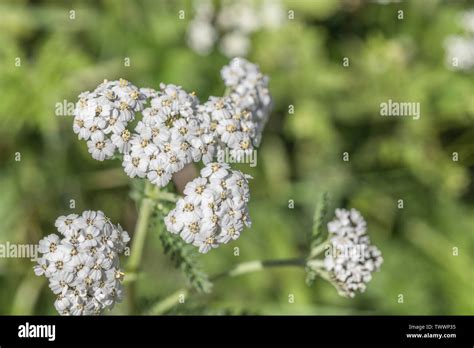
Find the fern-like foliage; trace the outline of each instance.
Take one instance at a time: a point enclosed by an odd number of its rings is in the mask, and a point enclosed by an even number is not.
[[[213,287],[207,275],[202,269],[197,259],[195,250],[189,245],[185,243],[177,236],[173,235],[167,231],[163,223],[163,215],[160,211],[154,219],[160,234],[160,239],[164,249],[165,254],[167,254],[174,263],[176,268],[180,269],[186,278],[190,286],[191,286],[199,292],[209,293]]]
[[[313,248],[320,244],[324,238],[323,233],[323,222],[328,210],[329,196],[327,192],[324,192],[319,198],[315,208],[315,211],[313,217],[313,226],[311,236],[311,248]]]
[[[311,256],[314,250],[323,243],[325,237],[323,231],[323,222],[328,210],[329,200],[329,196],[327,192],[324,192],[319,198],[316,204],[315,211],[313,217],[313,225],[310,237],[310,251],[309,255]],[[306,285],[311,286],[318,275],[316,271],[310,267],[306,266]]]

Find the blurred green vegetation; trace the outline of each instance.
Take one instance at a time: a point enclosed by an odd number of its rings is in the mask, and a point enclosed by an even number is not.
[[[331,194],[330,216],[336,207],[355,207],[367,220],[372,241],[382,250],[385,262],[364,293],[353,299],[342,299],[331,285],[319,280],[311,288],[306,287],[304,269],[275,269],[220,281],[211,294],[193,295],[187,302],[185,313],[334,314],[474,314],[474,72],[453,72],[444,65],[444,37],[460,31],[458,15],[473,4],[466,1],[414,1],[384,4],[364,1],[288,0],[282,6],[295,12],[295,20],[287,20],[279,29],[257,31],[253,36],[249,59],[259,64],[263,72],[270,75],[275,107],[258,152],[258,167],[237,166],[252,175],[250,212],[254,224],[236,241],[199,257],[209,275],[225,270],[236,263],[251,260],[302,256],[307,252],[315,199],[323,190]],[[132,233],[138,210],[129,195],[131,182],[122,171],[119,159],[100,163],[91,159],[84,142],[78,141],[71,128],[73,118],[55,116],[56,103],[75,102],[79,92],[93,88],[104,79],[126,78],[139,86],[157,87],[162,82],[179,84],[189,91],[196,91],[201,100],[224,93],[218,70],[229,60],[216,51],[207,56],[197,55],[186,44],[187,25],[192,18],[192,3],[188,1],[0,1],[0,243],[34,243],[54,230],[56,216],[91,209],[101,210]],[[54,314],[54,298],[44,279],[35,277],[29,259],[4,259],[0,259],[0,314]],[[138,283],[139,302],[143,309],[185,285],[183,277],[164,254],[157,231],[150,231]],[[389,100],[421,102],[421,119],[383,117],[379,114],[380,103]],[[125,302],[114,309],[113,314],[127,313]],[[404,20],[397,20],[397,10],[404,10]],[[343,152],[349,152],[350,162],[342,161]],[[180,9],[186,9],[186,18],[178,19]],[[397,209],[398,199],[404,199],[404,209]],[[295,294],[295,303],[288,303],[288,294]],[[349,67],[342,66],[344,56],[350,59]],[[452,161],[453,152],[459,153],[459,162]],[[397,303],[399,293],[404,295],[404,304]],[[68,208],[71,198],[76,201],[75,209]],[[130,58],[130,67],[123,66],[125,57]],[[234,247],[240,247],[240,256],[234,256]],[[295,200],[294,210],[288,207],[289,200]],[[75,19],[70,20],[70,11],[75,10]],[[20,58],[22,66],[15,66],[16,58]],[[288,113],[290,104],[294,106],[294,114]],[[21,153],[21,161],[15,161],[16,153]],[[457,257],[452,254],[455,247],[460,251]]]

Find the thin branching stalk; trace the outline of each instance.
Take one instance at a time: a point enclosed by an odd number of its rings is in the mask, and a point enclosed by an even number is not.
[[[210,278],[211,281],[216,281],[221,279],[234,277],[245,274],[263,270],[269,268],[291,266],[304,267],[306,264],[306,259],[302,258],[292,258],[294,259],[270,260],[258,260],[240,263],[226,272],[220,273]],[[180,297],[188,295],[192,290],[188,288],[183,288],[178,290],[153,306],[148,314],[157,315],[165,313],[176,305],[179,301]]]

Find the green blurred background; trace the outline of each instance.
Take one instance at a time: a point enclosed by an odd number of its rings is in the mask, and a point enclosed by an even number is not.
[[[351,300],[339,297],[331,285],[321,280],[308,288],[303,268],[274,269],[217,282],[211,294],[192,295],[185,304],[187,313],[324,314],[474,314],[474,71],[451,71],[445,64],[444,40],[450,35],[464,35],[458,16],[474,5],[466,1],[412,1],[399,3],[325,0],[278,1],[284,17],[279,26],[255,30],[248,36],[251,42],[247,56],[271,77],[270,88],[276,104],[259,149],[257,167],[237,166],[254,176],[250,209],[253,225],[236,241],[199,257],[207,273],[214,274],[242,261],[304,256],[308,249],[308,236],[317,195],[326,190],[331,194],[331,216],[335,207],[355,207],[367,219],[371,241],[382,250],[385,262],[364,293]],[[196,3],[189,1],[0,1],[0,243],[35,243],[45,235],[55,232],[54,221],[60,215],[91,209],[100,210],[132,234],[137,216],[137,207],[129,195],[131,182],[122,170],[119,159],[100,163],[91,158],[84,143],[72,133],[72,117],[55,116],[56,103],[75,102],[77,95],[107,79],[125,78],[139,86],[156,87],[162,82],[179,84],[204,100],[210,95],[224,94],[218,70],[230,60],[216,46],[206,55],[197,54],[187,43],[188,26],[193,19]],[[53,305],[54,298],[44,278],[35,277],[30,259],[0,258],[0,314],[56,314]],[[185,285],[184,278],[163,253],[157,231],[149,231],[138,287],[139,302],[143,309]],[[389,100],[421,102],[421,119],[380,117],[379,103]],[[127,313],[127,302],[117,306],[111,314]],[[343,151],[351,154],[349,163],[342,160]],[[343,57],[351,59],[349,67],[343,67]],[[76,200],[76,209],[69,209],[70,199]],[[404,199],[404,209],[398,209],[397,200]],[[227,3],[213,2],[216,11]],[[233,255],[235,246],[241,248],[239,257]],[[403,21],[397,18],[399,9],[404,11]],[[452,161],[453,151],[459,154],[459,161]],[[295,303],[289,303],[288,294],[294,294]],[[294,210],[288,207],[290,199],[295,201]],[[16,152],[21,153],[21,161],[15,161]],[[405,303],[397,302],[401,293]],[[178,18],[182,9],[186,18]],[[129,57],[130,67],[123,63]]]

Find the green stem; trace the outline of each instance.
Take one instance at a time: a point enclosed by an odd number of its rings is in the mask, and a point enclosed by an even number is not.
[[[327,239],[317,246],[313,247],[310,252],[308,259],[312,259],[319,255],[324,251],[330,246],[330,240],[328,237]]]
[[[182,296],[186,297],[188,294],[190,290],[187,288],[183,288],[176,291],[164,299],[159,302],[155,305],[153,307],[150,311],[150,314],[155,315],[162,314],[166,312],[170,309],[172,308],[179,302],[180,296]]]
[[[278,267],[287,266],[305,266],[306,260],[302,258],[296,258],[294,259],[272,260],[263,261],[259,260],[246,262],[238,264],[236,266],[229,270],[211,277],[210,281],[215,281],[227,277],[233,277],[248,273],[262,270],[266,268]]]
[[[153,210],[154,204],[152,200],[148,198],[144,198],[141,203],[139,213],[132,244],[130,258],[128,264],[128,272],[137,272],[141,259],[146,238],[146,234],[148,229],[149,221]]]
[[[253,272],[260,271],[266,268],[289,266],[295,266],[304,267],[306,264],[306,259],[302,258],[293,258],[295,259],[272,260],[263,261],[259,260],[251,261],[237,264],[236,266],[225,272],[216,275],[210,278],[211,281],[216,281],[222,279],[222,278],[233,277]],[[166,312],[176,305],[180,301],[180,296],[189,294],[192,290],[187,288],[181,288],[152,307],[149,314],[155,315],[162,314]]]
[[[147,198],[148,192],[154,190],[147,181],[145,188],[145,196],[141,202],[138,214],[135,231],[133,235],[133,242],[132,242],[130,258],[128,262],[127,273],[136,274],[139,268],[145,243],[150,218],[153,212],[154,204],[153,199]],[[130,308],[129,309],[130,314],[136,313],[136,277],[129,282],[128,296]]]
[[[166,191],[159,192],[153,191],[150,194],[146,196],[146,197],[156,201],[162,201],[174,203],[177,202],[180,197],[180,196],[171,192],[164,192]]]

